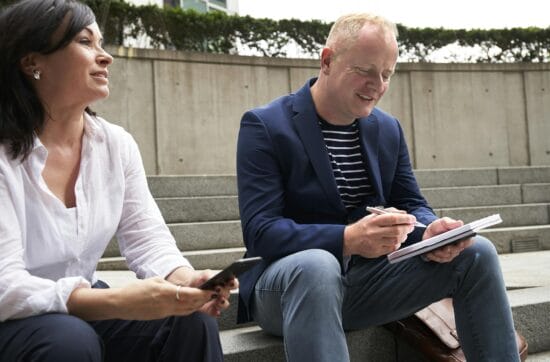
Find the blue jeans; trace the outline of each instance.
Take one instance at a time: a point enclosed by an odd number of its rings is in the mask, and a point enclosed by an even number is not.
[[[457,329],[467,361],[482,361],[515,362],[519,360],[512,317],[496,251],[490,241],[482,237],[476,237],[476,242],[449,263],[426,262],[417,257],[395,264],[389,264],[385,257],[370,259],[354,256],[346,274],[342,276],[340,262],[331,254],[323,250],[313,249],[292,254],[273,263],[264,272],[256,284],[252,306],[253,317],[265,331],[283,337],[287,361],[350,361],[344,331],[384,324],[410,315],[432,303],[446,297],[453,297]]]

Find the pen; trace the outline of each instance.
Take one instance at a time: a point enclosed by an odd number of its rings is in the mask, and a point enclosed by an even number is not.
[[[368,211],[375,214],[379,214],[377,215],[392,213],[381,208],[367,206],[366,209]],[[426,228],[427,226],[420,222],[416,221],[414,225],[416,227]]]

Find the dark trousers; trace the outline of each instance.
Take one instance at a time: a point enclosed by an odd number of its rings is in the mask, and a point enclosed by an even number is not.
[[[113,320],[86,322],[76,317],[64,314],[53,313],[0,323],[0,362],[22,361],[45,361],[58,362],[71,361],[78,362],[95,361],[131,362],[146,361],[185,361],[189,362],[200,361],[223,361],[223,356],[216,319],[202,313],[196,313],[183,317],[173,317],[150,321],[135,321]]]

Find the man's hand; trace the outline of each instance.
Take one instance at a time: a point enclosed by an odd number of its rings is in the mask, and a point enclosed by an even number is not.
[[[472,245],[474,241],[473,237],[454,244],[449,244],[425,254],[425,258],[428,260],[441,263],[446,263],[452,261],[457,256],[466,248]],[[446,217],[437,220],[430,224],[423,235],[423,240],[431,237],[456,228],[462,226],[463,222],[460,220],[456,220]]]
[[[401,244],[406,240],[408,234],[414,230],[415,217],[402,211],[394,209],[385,209],[392,212],[387,214],[377,215],[372,214],[365,217],[353,224],[347,226],[344,231],[344,255],[360,255],[366,258],[373,258],[388,254],[400,248]]]

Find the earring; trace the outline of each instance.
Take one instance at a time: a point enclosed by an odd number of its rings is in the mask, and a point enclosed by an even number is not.
[[[33,76],[35,80],[40,80],[41,76],[41,72],[38,70],[34,70],[33,72]]]

